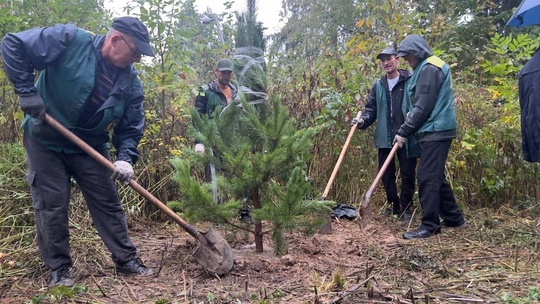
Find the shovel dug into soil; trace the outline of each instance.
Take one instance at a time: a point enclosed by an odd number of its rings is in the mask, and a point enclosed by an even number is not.
[[[352,124],[352,125],[343,147],[329,179],[327,183],[326,187],[322,195],[321,200],[326,200],[328,194],[339,169],[351,140],[357,127],[357,123]],[[331,216],[328,216],[325,224],[319,229],[319,233],[324,234],[332,234]],[[362,113],[363,112],[359,111],[356,117],[357,122],[360,118]]]
[[[226,240],[218,233],[211,229],[204,233],[200,232],[180,217],[172,210],[135,181],[131,180],[129,184],[132,188],[160,209],[192,236],[199,241],[199,245],[193,256],[208,272],[218,275],[224,275],[229,273],[233,266],[234,262],[234,256],[230,246]],[[112,172],[115,168],[114,164],[104,157],[49,115],[45,114],[44,121],[108,169]]]
[[[360,226],[365,226],[369,220],[371,216],[371,209],[369,208],[369,204],[372,195],[378,183],[381,179],[389,165],[391,161],[393,161],[394,156],[399,147],[397,144],[395,144],[386,159],[374,180],[367,192],[363,196],[362,200],[360,203],[358,212],[359,216],[358,218]]]

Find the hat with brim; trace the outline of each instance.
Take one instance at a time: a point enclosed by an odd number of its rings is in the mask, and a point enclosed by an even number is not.
[[[112,28],[127,35],[131,36],[134,42],[137,49],[144,55],[150,56],[154,57],[155,55],[150,44],[150,39],[148,31],[146,27],[138,18],[126,16],[127,17],[121,17],[114,19],[112,24]]]
[[[398,52],[396,57],[403,57],[407,55],[408,54],[410,53],[407,52],[402,51]]]
[[[394,55],[395,56],[397,54],[395,50],[392,48],[384,48],[382,52],[377,55],[377,59],[381,59],[381,57],[386,56],[390,56]]]
[[[225,71],[233,71],[233,65],[231,60],[227,59],[220,59],[217,64],[216,67],[217,70],[222,72]]]

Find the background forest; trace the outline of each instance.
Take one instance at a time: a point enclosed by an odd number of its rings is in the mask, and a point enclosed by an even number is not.
[[[312,136],[306,171],[311,187],[310,197],[320,197],[350,129],[350,121],[363,106],[371,84],[384,73],[375,57],[386,46],[397,46],[407,34],[422,34],[436,54],[452,66],[458,120],[458,139],[453,143],[447,164],[447,173],[465,214],[482,211],[486,219],[500,214],[533,218],[531,236],[539,239],[538,220],[540,213],[540,166],[523,161],[521,154],[520,112],[517,94],[517,75],[523,65],[540,46],[540,27],[513,28],[504,26],[521,0],[474,1],[470,0],[347,0],[284,0],[278,2],[284,22],[281,31],[265,37],[267,94],[288,110],[288,114],[298,129],[318,128],[319,132]],[[189,157],[193,144],[191,112],[197,87],[213,79],[212,68],[218,58],[232,57],[238,44],[237,29],[241,15],[231,9],[233,3],[225,2],[228,9],[218,15],[222,34],[213,22],[205,25],[201,21],[203,15],[212,16],[212,11],[196,12],[193,0],[136,0],[125,4],[125,14],[138,16],[149,28],[156,58],[145,58],[137,67],[145,87],[146,131],[140,147],[142,157],[135,167],[137,181],[164,202],[181,200],[171,159]],[[12,88],[4,73],[0,72],[0,252],[11,255],[24,252],[33,242],[33,220],[30,195],[24,177],[26,167],[20,126],[23,116]],[[105,33],[112,19],[102,0],[13,0],[0,2],[0,35],[30,28],[70,22],[97,33]],[[333,201],[357,205],[376,174],[376,151],[373,147],[371,130],[356,132],[329,196]],[[129,216],[161,221],[162,215],[131,190],[123,186],[121,193]],[[21,259],[14,261],[21,267],[41,262]],[[408,68],[403,61],[399,67]]]

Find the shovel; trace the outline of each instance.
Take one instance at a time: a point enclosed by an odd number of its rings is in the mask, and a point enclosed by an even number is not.
[[[187,232],[200,242],[193,256],[207,271],[217,275],[225,275],[232,269],[234,262],[234,256],[230,246],[226,240],[218,233],[211,228],[205,233],[200,232],[180,217],[172,210],[149,192],[135,181],[131,180],[128,185],[156,206],[178,224]],[[45,113],[44,121],[108,169],[112,172],[115,168],[114,164],[104,157],[49,115]]]
[[[358,123],[354,123],[356,124],[353,124],[343,147],[341,151],[330,178],[325,189],[321,198],[321,200],[325,200],[330,190],[332,184],[336,176],[342,161],[344,157],[349,144],[356,129]],[[356,117],[357,122],[360,118],[362,113],[363,112],[359,111]]]
[[[365,193],[361,202],[359,206],[359,214],[362,219],[367,215],[367,208],[374,190],[388,167],[391,161],[393,161],[394,156],[400,145],[395,144],[386,159],[374,180],[367,192]]]
[[[356,129],[357,123],[353,124],[343,147],[341,151],[325,189],[322,195],[321,200],[325,200],[328,194],[342,162],[349,144]],[[332,231],[331,221],[331,217],[329,215],[326,222],[319,230],[319,233],[324,234],[330,234]],[[362,113],[363,112],[359,111],[356,117],[357,122],[360,118]]]

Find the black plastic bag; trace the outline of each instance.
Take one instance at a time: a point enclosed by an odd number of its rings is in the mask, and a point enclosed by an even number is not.
[[[331,218],[334,219],[338,218],[342,219],[343,218],[349,220],[354,220],[357,216],[357,211],[355,207],[348,205],[342,204],[338,204],[332,208],[333,210],[331,214]]]

